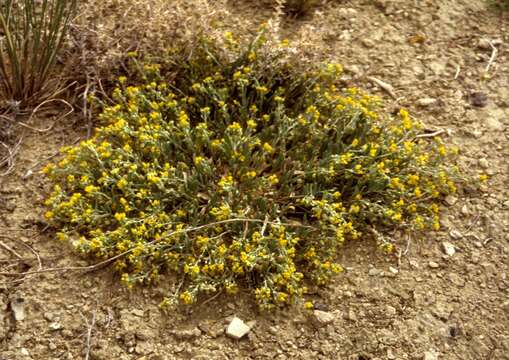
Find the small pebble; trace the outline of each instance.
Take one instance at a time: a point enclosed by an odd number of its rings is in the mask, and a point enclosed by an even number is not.
[[[486,38],[482,38],[478,40],[477,47],[480,49],[486,50],[491,49],[490,40]]]
[[[427,107],[433,105],[437,103],[437,99],[431,98],[422,98],[417,100],[417,105],[421,106],[422,107]]]
[[[442,244],[443,250],[445,254],[451,257],[455,254],[456,250],[455,246],[452,244],[448,242],[443,242]]]
[[[395,275],[399,273],[399,270],[393,267],[389,267],[389,271],[393,274],[395,274]]]
[[[439,268],[439,264],[433,261],[431,261],[428,263],[429,267],[434,269]]]
[[[368,273],[369,276],[376,276],[380,274],[380,270],[376,269],[377,268],[373,268],[369,270]]]
[[[456,230],[452,230],[449,234],[453,239],[457,240],[462,238],[463,236],[460,232]]]
[[[486,169],[490,167],[488,160],[485,158],[480,158],[478,161],[479,166],[483,168],[484,169]]]
[[[445,197],[445,201],[448,205],[452,206],[456,204],[458,200],[459,199],[451,195],[449,195]]]
[[[239,339],[246,335],[250,330],[250,327],[246,324],[239,318],[238,317],[234,317],[228,326],[226,332],[227,335],[235,339]]]
[[[334,316],[332,313],[324,311],[318,310],[314,310],[313,313],[318,323],[324,325],[328,324],[334,321]]]

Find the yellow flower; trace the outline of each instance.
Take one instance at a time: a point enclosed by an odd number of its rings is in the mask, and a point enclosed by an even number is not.
[[[277,301],[281,303],[283,303],[287,301],[288,299],[288,294],[287,294],[283,292],[279,292],[277,297]]]
[[[189,123],[189,118],[187,114],[183,111],[181,111],[179,115],[178,121],[178,125],[183,128],[188,128],[190,124]]]
[[[256,171],[249,171],[245,173],[245,176],[250,179],[251,179],[255,178],[257,174]]]
[[[233,186],[234,182],[233,177],[230,175],[225,175],[227,176],[223,176],[218,183],[218,186],[225,190],[226,189],[232,186]]]
[[[205,162],[205,159],[204,158],[200,156],[196,156],[194,159],[194,163],[196,166],[200,165]]]
[[[273,175],[269,176],[267,180],[268,180],[270,185],[275,185],[279,183],[279,179],[278,179],[277,175]]]
[[[247,123],[248,127],[252,129],[256,129],[257,128],[257,124],[255,120],[251,119],[247,121]]]
[[[186,292],[182,292],[179,297],[183,304],[184,303],[186,305],[190,305],[194,303],[194,298],[190,292],[188,291],[184,291]]]
[[[355,173],[360,175],[363,174],[364,174],[364,172],[362,168],[362,165],[358,164],[354,167],[354,169]]]
[[[85,192],[88,193],[92,193],[100,189],[99,188],[99,187],[91,185],[89,185],[85,187]]]
[[[121,222],[126,219],[126,214],[122,212],[123,213],[115,213],[115,215],[114,216],[117,221]]]
[[[349,152],[346,153],[340,156],[340,163],[344,165],[347,165],[351,160],[353,156],[353,153]]]
[[[265,95],[268,91],[268,89],[264,86],[260,86],[256,87],[257,92],[258,92],[263,95],[264,93]]]
[[[274,150],[272,146],[268,143],[267,142],[263,144],[263,150],[268,153],[271,154],[275,151]]]
[[[121,178],[117,183],[117,187],[122,190],[123,189],[127,186],[128,183],[126,179],[125,178]]]
[[[232,132],[236,132],[240,133],[242,132],[242,128],[241,126],[238,122],[234,122],[228,126],[227,130],[231,131]]]
[[[350,208],[349,212],[353,214],[356,214],[360,212],[360,206],[355,204],[352,204]]]
[[[313,302],[309,301],[308,301],[306,302],[305,302],[303,306],[305,307],[303,308],[307,310],[311,310],[315,307],[314,306]]]

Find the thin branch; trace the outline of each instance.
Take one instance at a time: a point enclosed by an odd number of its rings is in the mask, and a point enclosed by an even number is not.
[[[22,256],[15,251],[15,250],[11,248],[7,245],[4,243],[0,241],[0,247],[2,247],[8,251],[9,252],[16,256],[18,259],[22,259]]]
[[[435,132],[423,134],[418,134],[420,135],[415,136],[415,138],[426,138],[435,137],[440,135],[446,132],[446,130],[442,129],[436,131]]]
[[[87,328],[86,347],[84,360],[89,360],[91,351],[92,332],[95,325],[96,319],[96,310],[94,310],[91,321],[89,322],[85,316],[80,312],[81,317],[83,318],[86,324]]]
[[[491,41],[490,44],[490,45],[492,49],[492,52],[488,63],[486,67],[485,72],[488,73],[492,64],[494,61],[497,55],[498,51],[497,49]]]
[[[376,85],[377,85],[382,89],[388,93],[393,99],[397,99],[397,97],[395,94],[393,86],[377,78],[370,76],[368,76],[367,79],[369,80]]]

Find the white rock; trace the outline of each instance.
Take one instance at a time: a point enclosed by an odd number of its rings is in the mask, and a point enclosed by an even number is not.
[[[386,314],[391,317],[395,316],[397,314],[397,310],[393,307],[389,305],[387,305],[385,309]]]
[[[246,335],[250,330],[250,327],[243,322],[240,318],[236,317],[234,317],[228,326],[226,330],[226,334],[230,337],[231,337],[235,339],[239,339]]]
[[[486,169],[490,167],[490,165],[487,159],[485,158],[480,158],[478,161],[479,166],[480,166],[484,169]]]
[[[442,245],[444,253],[449,256],[453,256],[455,254],[456,250],[455,246],[452,244],[448,242],[443,242]]]
[[[457,240],[462,238],[463,236],[460,232],[456,230],[452,230],[449,234],[452,238]]]
[[[399,273],[399,270],[398,269],[393,267],[389,267],[389,271],[393,274],[395,275]]]
[[[448,205],[452,206],[456,204],[458,200],[455,196],[449,195],[445,197],[445,201]]]
[[[423,356],[423,360],[438,360],[438,358],[437,354],[433,351],[426,351]]]
[[[10,303],[11,309],[13,313],[14,319],[17,321],[23,321],[25,318],[25,306],[24,299],[20,298],[14,298],[16,299],[12,299]]]
[[[419,267],[419,263],[415,260],[411,259],[413,260],[409,260],[409,263],[412,268],[418,269]]]
[[[63,329],[63,325],[61,323],[57,322],[53,322],[49,324],[49,328],[51,331],[55,331]]]
[[[417,105],[421,106],[422,107],[427,107],[433,105],[437,103],[437,99],[431,98],[422,98],[417,100]]]
[[[489,49],[491,49],[490,40],[485,38],[481,38],[480,40],[479,38],[478,45],[477,43],[478,48],[486,50]]]
[[[334,321],[334,316],[332,313],[324,311],[318,310],[314,310],[313,312],[316,320],[317,320],[318,323],[325,325],[330,323]]]
[[[371,268],[368,272],[368,275],[371,276],[376,276],[380,274],[380,270],[379,270],[375,268]]]
[[[20,351],[22,355],[26,356],[30,356],[29,352],[26,348],[22,347]]]
[[[132,315],[139,317],[144,317],[144,311],[140,309],[133,309],[131,312]]]
[[[439,268],[439,264],[433,261],[430,261],[428,264],[430,268],[435,268],[433,269]]]

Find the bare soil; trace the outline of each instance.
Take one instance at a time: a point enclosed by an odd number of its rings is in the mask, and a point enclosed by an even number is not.
[[[190,308],[164,314],[158,307],[167,285],[163,283],[160,288],[139,288],[129,291],[121,287],[109,268],[92,271],[59,271],[23,276],[8,276],[4,274],[59,267],[86,266],[88,262],[57,241],[42,219],[42,203],[48,186],[37,171],[64,146],[86,136],[86,129],[77,115],[56,123],[52,130],[42,133],[26,130],[13,174],[0,178],[0,360],[37,359],[136,359],[140,360],[189,359],[427,359],[509,359],[509,121],[509,13],[494,12],[484,1],[464,0],[423,1],[391,0],[357,1],[329,1],[301,18],[287,19],[280,24],[282,33],[290,39],[309,39],[308,51],[320,58],[337,60],[346,68],[343,78],[345,86],[357,86],[383,96],[389,111],[406,106],[432,130],[444,129],[443,140],[461,147],[460,164],[471,174],[486,172],[491,178],[481,191],[464,190],[445,201],[441,231],[417,238],[404,238],[393,234],[402,252],[392,257],[381,254],[370,241],[349,243],[340,257],[347,271],[326,289],[317,289],[312,296],[320,309],[333,315],[333,322],[321,324],[297,308],[270,314],[259,313],[246,294],[233,298],[221,295]],[[273,9],[255,2],[235,1],[229,5],[231,27],[255,28],[274,15]],[[225,336],[224,329],[233,315],[255,323],[245,339],[233,340]],[[41,114],[30,126],[44,128],[59,115]],[[25,311],[25,320],[15,321],[11,305],[22,301]],[[367,78],[374,77],[393,87],[393,97]],[[445,254],[444,241],[453,245],[454,255]]]

